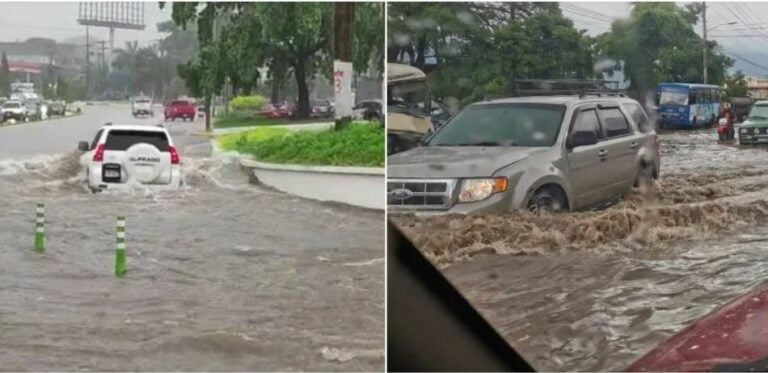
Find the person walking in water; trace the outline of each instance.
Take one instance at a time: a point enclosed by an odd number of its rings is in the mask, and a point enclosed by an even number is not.
[[[726,142],[733,141],[735,137],[734,120],[734,116],[732,112],[729,104],[725,104],[723,112],[718,122],[718,127],[717,129],[719,137],[720,142]]]

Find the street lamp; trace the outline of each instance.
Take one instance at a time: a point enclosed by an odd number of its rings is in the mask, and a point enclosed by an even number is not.
[[[703,36],[703,83],[706,84],[708,83],[708,59],[707,36],[707,32],[717,29],[719,27],[727,25],[734,25],[738,23],[737,21],[729,22],[720,24],[708,29],[707,30],[706,23],[706,6],[703,2]]]

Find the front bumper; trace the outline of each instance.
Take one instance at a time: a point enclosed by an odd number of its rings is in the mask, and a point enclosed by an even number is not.
[[[761,144],[768,144],[768,128],[743,128],[743,127],[738,130],[739,143],[748,145]]]

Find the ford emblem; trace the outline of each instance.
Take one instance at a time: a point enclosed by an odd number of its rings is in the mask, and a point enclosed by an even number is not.
[[[413,192],[412,191],[408,189],[400,188],[401,189],[396,189],[391,192],[392,197],[400,200],[404,200],[409,198],[413,196]]]

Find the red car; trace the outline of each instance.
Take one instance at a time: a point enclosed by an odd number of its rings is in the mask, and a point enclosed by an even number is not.
[[[193,121],[195,117],[196,113],[196,108],[194,104],[188,101],[184,100],[173,100],[170,104],[165,106],[164,115],[166,121],[170,119],[172,121],[178,118],[182,118],[184,120],[189,119],[187,120]]]
[[[272,118],[291,118],[294,114],[296,110],[295,104],[291,103],[284,103],[276,106],[271,104],[265,105],[260,112],[265,117]]]

